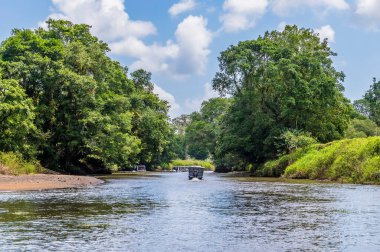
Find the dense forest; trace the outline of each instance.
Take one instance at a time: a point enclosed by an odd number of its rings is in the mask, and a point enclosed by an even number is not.
[[[168,113],[169,105],[154,94],[150,73],[142,69],[129,73],[127,68],[107,56],[109,47],[90,33],[90,26],[61,20],[48,20],[46,29],[26,30],[14,29],[10,37],[1,43],[0,51],[0,160],[15,157],[60,172],[85,174],[130,169],[136,164],[145,164],[150,170],[158,167],[167,168],[173,159],[195,159],[212,161],[218,171],[248,170],[258,175],[277,176],[282,175],[290,161],[273,163],[278,158],[297,155],[311,146],[349,138],[363,138],[380,135],[380,82],[374,79],[373,83],[362,99],[351,103],[344,95],[344,73],[335,69],[332,58],[337,55],[330,48],[327,40],[322,41],[313,30],[288,26],[282,31],[268,32],[254,40],[240,42],[221,52],[219,59],[219,69],[213,80],[213,88],[220,93],[220,98],[213,98],[203,103],[200,111],[170,120]]]
[[[282,32],[276,31],[268,32],[254,40],[241,42],[237,45],[231,46],[219,55],[219,69],[213,80],[213,88],[229,98],[219,98],[204,102],[200,111],[174,119],[178,135],[182,136],[183,152],[200,159],[211,158],[216,165],[218,171],[247,170],[259,176],[282,176],[286,167],[296,161],[309,146],[319,149],[321,144],[347,138],[363,138],[380,135],[380,83],[375,80],[362,99],[351,103],[343,94],[344,73],[337,71],[334,67],[332,58],[337,55],[329,49],[328,40],[322,41],[311,29],[300,29],[295,26],[287,26]],[[367,156],[372,157],[380,156],[380,140],[376,139],[375,143],[371,142],[375,149]],[[346,166],[354,166],[366,159],[362,153],[356,160]],[[336,156],[330,158],[330,164],[319,163],[320,166],[333,164]],[[302,178],[316,178],[316,176],[296,176]],[[366,145],[366,141],[361,141],[358,146]],[[379,170],[380,162],[373,166]]]
[[[0,99],[0,151],[14,153],[26,160],[37,161],[43,166],[52,170],[73,173],[87,173],[102,172],[132,167],[140,162],[151,167],[171,159],[169,149],[172,132],[169,123],[167,102],[161,100],[152,91],[151,74],[143,70],[138,70],[128,75],[128,69],[107,57],[108,45],[90,34],[90,26],[83,24],[72,24],[72,22],[48,20],[46,29],[39,28],[35,30],[13,30],[12,35],[0,45],[0,82],[1,86]]]

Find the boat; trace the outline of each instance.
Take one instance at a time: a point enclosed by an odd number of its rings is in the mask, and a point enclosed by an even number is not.
[[[204,168],[200,166],[190,166],[192,167],[188,167],[189,175],[189,180],[196,179],[194,178],[201,180],[203,179]]]
[[[144,165],[135,165],[134,169],[132,170],[135,172],[146,172],[146,166]]]

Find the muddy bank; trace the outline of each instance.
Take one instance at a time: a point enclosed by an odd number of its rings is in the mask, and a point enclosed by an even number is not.
[[[104,182],[104,181],[93,177],[83,176],[59,175],[41,174],[35,175],[26,175],[16,176],[0,175],[0,191],[11,191],[34,190],[61,189],[66,188],[78,188],[92,186],[100,184]]]

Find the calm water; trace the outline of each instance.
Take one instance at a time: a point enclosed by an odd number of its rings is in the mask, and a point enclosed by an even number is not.
[[[321,184],[296,184],[253,182],[243,182],[211,173],[206,173],[203,181],[187,181],[187,173],[174,173],[145,178],[114,179],[101,186],[89,189],[36,192],[0,192],[0,251],[148,251],[319,251],[380,251],[380,186],[364,186]]]

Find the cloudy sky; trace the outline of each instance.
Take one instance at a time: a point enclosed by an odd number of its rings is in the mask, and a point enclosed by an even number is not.
[[[35,28],[43,25],[47,18],[61,18],[70,20],[76,23],[86,23],[92,25],[92,32],[110,45],[111,51],[110,56],[133,70],[143,68],[153,73],[153,80],[156,85],[155,91],[160,97],[169,101],[172,107],[170,112],[172,117],[199,109],[201,102],[217,95],[210,86],[211,81],[218,68],[217,58],[220,52],[242,40],[254,39],[268,30],[281,29],[287,24],[295,24],[301,27],[313,28],[323,38],[328,38],[330,45],[338,55],[334,60],[336,68],[345,72],[347,76],[345,83],[347,97],[353,100],[360,98],[369,87],[374,76],[380,78],[380,0],[0,0],[0,41],[10,36],[11,28]]]

